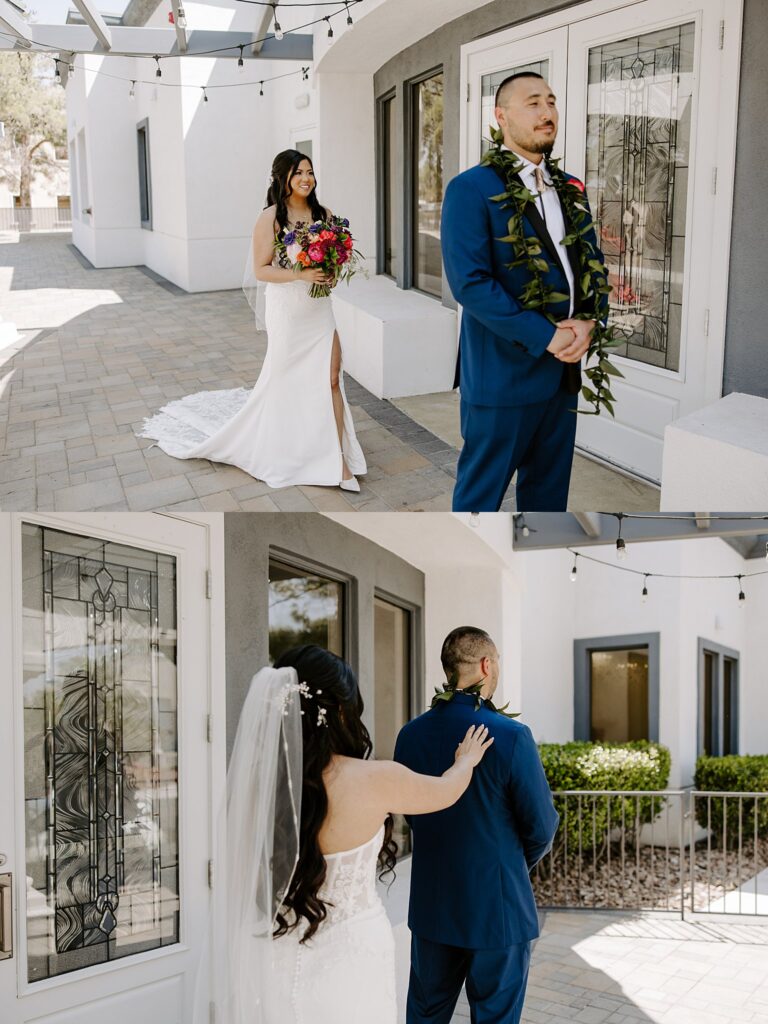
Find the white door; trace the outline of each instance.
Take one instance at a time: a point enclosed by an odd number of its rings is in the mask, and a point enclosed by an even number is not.
[[[0,939],[0,1016],[4,1024],[137,1024],[186,1024],[191,1021],[194,989],[207,1008],[207,971],[200,961],[209,924],[210,757],[205,725],[209,709],[209,612],[206,599],[207,535],[205,526],[156,515],[0,515],[0,860],[0,895],[4,925]]]
[[[583,450],[655,482],[660,481],[664,429],[670,422],[716,400],[721,396],[742,8],[739,0],[596,0],[465,46],[463,66],[469,92],[464,165],[476,162],[482,150],[481,131],[484,124],[477,106],[490,73],[505,66],[517,70],[546,51],[550,64],[550,83],[558,97],[561,119],[557,156],[563,155],[563,167],[585,181],[614,290],[611,296],[611,318],[628,339],[613,357],[626,377],[615,382],[616,418],[580,416],[576,444]]]

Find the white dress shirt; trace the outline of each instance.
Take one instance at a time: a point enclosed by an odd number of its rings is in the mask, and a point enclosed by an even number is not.
[[[561,241],[567,233],[563,212],[557,192],[553,187],[542,193],[538,193],[535,181],[535,167],[540,166],[543,172],[545,182],[551,186],[552,180],[543,160],[541,164],[537,165],[515,152],[516,158],[524,164],[519,176],[526,188],[538,197],[537,204],[553,243],[557,247],[569,287],[570,299],[569,318],[574,314],[575,281],[566,246]],[[501,148],[510,152],[507,146]]]

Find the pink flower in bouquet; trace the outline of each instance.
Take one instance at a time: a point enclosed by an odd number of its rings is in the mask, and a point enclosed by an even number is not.
[[[318,263],[323,261],[324,257],[324,252],[322,247],[316,244],[310,246],[308,253],[311,260]]]
[[[338,252],[338,261],[341,265],[349,261],[349,256],[345,249]]]
[[[352,239],[348,236],[344,239],[343,244],[346,250],[352,249],[353,245]]]
[[[326,241],[333,240],[335,236],[333,232],[329,230],[323,230],[320,234],[320,239]]]

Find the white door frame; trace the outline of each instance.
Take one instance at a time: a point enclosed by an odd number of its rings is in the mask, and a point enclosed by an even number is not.
[[[214,932],[209,941],[217,939],[222,900],[200,903],[201,883],[208,875],[208,860],[216,857],[216,822],[212,807],[220,805],[225,787],[225,724],[223,580],[206,576],[212,563],[223,567],[223,521],[214,515],[178,517],[152,513],[80,514],[0,513],[0,550],[3,561],[10,550],[10,571],[0,581],[0,685],[3,706],[10,711],[0,715],[0,740],[12,759],[15,786],[0,787],[0,821],[12,822],[15,835],[14,849],[5,849],[8,839],[0,836],[0,848],[10,859],[0,870],[13,872],[14,959],[0,962],[0,994],[4,1000],[12,998],[10,1024],[35,1019],[74,1021],[73,1012],[84,1006],[126,994],[137,985],[158,985],[186,973],[188,981],[182,992],[183,1020],[192,1020],[193,982],[206,1000],[213,998],[208,969],[195,962],[203,946],[193,949],[189,940],[209,928]],[[190,630],[208,632],[195,652],[206,656],[199,669],[203,676],[206,707],[189,709],[185,701],[182,681],[184,646],[179,649],[178,699],[179,779],[179,848],[184,854],[178,882],[181,900],[180,942],[29,984],[27,977],[27,936],[26,903],[20,881],[25,877],[24,764],[23,716],[19,713],[20,687],[13,684],[22,678],[21,522],[36,523],[177,556],[177,623],[182,627],[186,618]],[[188,840],[195,802],[191,789],[185,797],[182,775],[195,775],[211,794],[205,821],[196,827],[196,843]],[[199,747],[207,752],[203,763],[192,757],[193,735],[199,735]],[[198,894],[195,910],[183,894],[194,884]],[[212,739],[206,747],[206,730]]]
[[[696,166],[697,123],[692,124],[691,154],[693,173],[689,186],[686,267],[690,267],[689,253],[693,233],[700,236],[705,226],[692,220],[694,205],[702,209],[702,196],[708,200],[707,241],[709,252],[708,286],[698,292],[707,296],[706,308],[693,309],[687,300],[691,287],[691,272],[685,275],[683,342],[698,344],[703,350],[697,373],[702,381],[694,404],[697,408],[721,398],[730,260],[743,16],[743,0],[679,0],[669,22],[678,22],[682,16],[697,22],[696,69],[701,67],[701,53],[717,49],[721,24],[724,31],[719,73],[716,84],[704,82],[699,74],[697,110],[705,85],[709,84],[709,100],[716,106],[707,122],[716,130],[717,152],[711,166]],[[480,98],[475,75],[471,70],[472,58],[482,53],[493,65],[493,51],[498,50],[500,67],[505,63],[504,50],[525,40],[571,26],[577,35],[582,24],[591,19],[628,10],[653,0],[590,0],[577,6],[535,19],[461,46],[461,95],[468,96],[460,126],[460,170],[477,163]],[[681,351],[680,371],[676,375],[660,368],[640,366],[634,360],[615,357],[617,362],[647,372],[650,381],[654,374],[684,383],[691,369],[684,364]],[[583,172],[584,139],[574,158],[569,141],[568,168],[575,173]],[[589,424],[581,423],[582,433],[596,425],[592,417]],[[573,138],[566,121],[561,137]],[[569,82],[580,69],[569,68]],[[687,407],[679,415],[693,410]]]

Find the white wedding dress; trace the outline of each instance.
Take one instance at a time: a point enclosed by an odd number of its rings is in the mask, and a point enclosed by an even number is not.
[[[267,996],[269,1024],[383,1024],[397,1024],[394,936],[385,909],[376,889],[377,860],[384,834],[383,826],[372,839],[355,849],[326,856],[327,876],[319,895],[328,906],[328,915],[312,939],[302,945],[299,941],[303,932],[303,926],[273,941],[274,968],[272,976],[274,986]]]
[[[265,321],[268,337],[267,352],[259,378],[251,391],[240,389],[199,392],[170,403],[144,422],[139,435],[155,440],[164,453],[182,459],[198,458],[234,465],[274,488],[301,485],[337,486],[343,477],[342,456],[354,476],[366,473],[365,457],[357,440],[340,373],[343,414],[342,448],[333,409],[330,376],[332,345],[336,327],[330,297],[310,298],[308,283],[299,280],[265,285]]]

